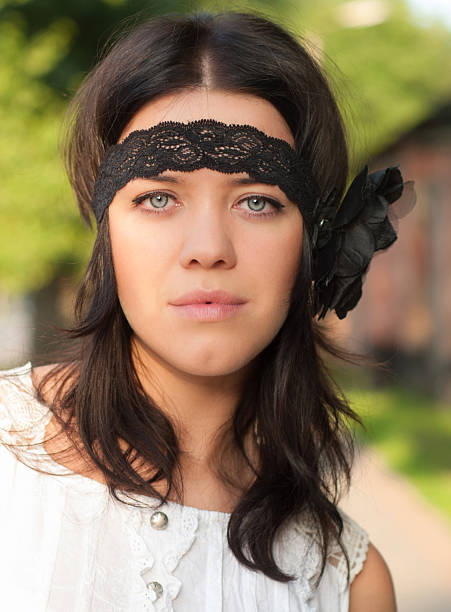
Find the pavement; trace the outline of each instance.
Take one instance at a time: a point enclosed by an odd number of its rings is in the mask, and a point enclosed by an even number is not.
[[[350,492],[339,505],[369,533],[370,540],[383,556],[390,570],[394,582],[398,612],[451,612],[451,522],[423,499],[412,485],[402,477],[390,471],[379,454],[373,449],[366,448],[357,453],[353,471],[353,480]]]

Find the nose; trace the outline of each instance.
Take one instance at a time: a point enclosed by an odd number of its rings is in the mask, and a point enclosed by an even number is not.
[[[192,210],[187,220],[182,247],[180,254],[180,262],[182,266],[187,267],[197,264],[206,268],[217,266],[228,268],[233,267],[236,263],[236,254],[232,237],[232,229],[227,217],[231,213],[218,206],[217,202],[212,202],[207,205],[197,207],[196,211]]]

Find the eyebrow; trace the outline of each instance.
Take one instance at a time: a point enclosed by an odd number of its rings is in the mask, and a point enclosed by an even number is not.
[[[232,178],[232,176],[229,180],[230,183],[239,185],[243,185],[264,184],[252,178],[248,177],[238,177]],[[151,180],[159,182],[165,182],[177,184],[181,182],[178,178],[170,176],[160,175],[151,176],[145,177],[147,180]]]

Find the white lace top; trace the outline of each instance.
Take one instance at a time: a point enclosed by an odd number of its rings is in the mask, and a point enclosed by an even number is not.
[[[298,520],[282,531],[274,546],[274,556],[280,568],[297,577],[293,582],[282,583],[250,570],[239,563],[227,545],[226,532],[229,514],[216,511],[203,510],[170,502],[155,512],[156,499],[135,495],[136,499],[147,503],[146,507],[137,508],[112,499],[106,486],[97,481],[71,472],[51,459],[42,445],[34,447],[41,469],[47,469],[54,474],[43,474],[20,462],[6,445],[19,437],[11,431],[29,427],[27,442],[41,442],[51,414],[48,408],[37,401],[31,379],[31,363],[22,367],[0,373],[16,377],[0,376],[0,474],[2,495],[0,499],[0,609],[10,612],[141,612],[147,611],[220,612],[347,612],[349,607],[349,588],[346,584],[346,561],[338,545],[330,552],[324,573],[317,590],[313,584],[320,568],[320,554],[314,530]],[[351,581],[361,569],[367,553],[368,534],[341,510],[345,526],[342,538],[351,561]]]

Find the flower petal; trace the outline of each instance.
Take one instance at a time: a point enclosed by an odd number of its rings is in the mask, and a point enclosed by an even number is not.
[[[333,226],[335,228],[339,228],[349,224],[361,211],[365,205],[366,199],[364,196],[367,185],[368,166],[365,166],[363,170],[358,174],[352,182],[336,214]]]

